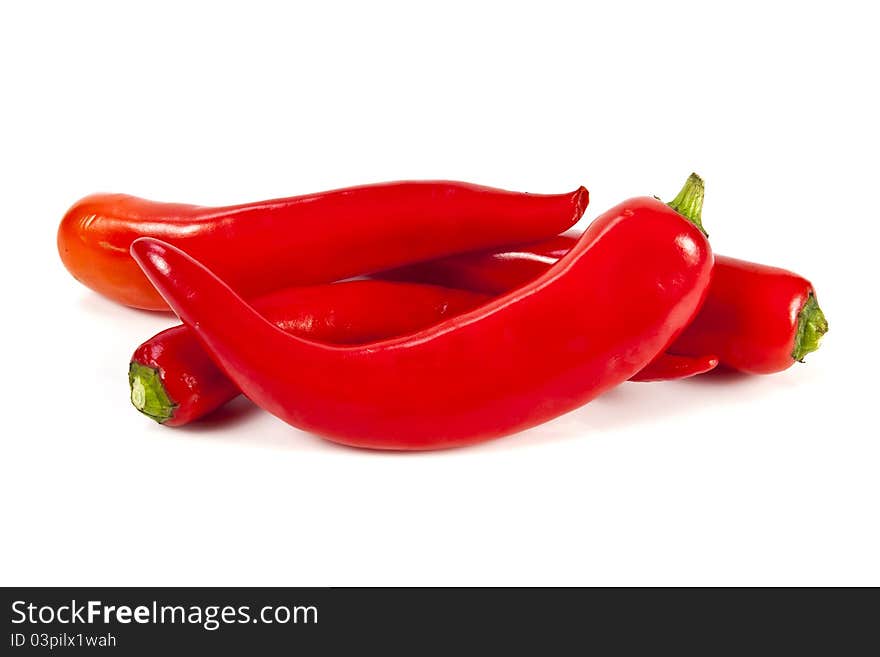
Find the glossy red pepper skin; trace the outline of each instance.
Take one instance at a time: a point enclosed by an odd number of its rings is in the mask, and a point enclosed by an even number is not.
[[[718,255],[710,291],[702,310],[668,350],[672,353],[690,354],[714,353],[726,367],[747,373],[766,374],[785,370],[804,356],[795,353],[799,322],[818,321],[820,332],[811,351],[818,347],[818,340],[827,329],[827,323],[816,305],[819,318],[806,318],[803,310],[816,298],[812,284],[803,277],[786,270]]]
[[[696,313],[708,288],[713,260],[708,242],[694,225],[656,199],[645,197],[628,200],[597,218],[567,255],[537,279],[472,311],[407,336],[356,346],[331,346],[287,334],[271,324],[204,266],[173,246],[148,238],[135,241],[131,253],[175,312],[194,332],[214,360],[252,401],[293,425],[345,444],[366,448],[406,450],[447,448],[478,442],[531,427],[573,409],[629,378],[661,352]]]
[[[567,253],[578,240],[579,234],[568,233],[537,242],[498,250],[459,254],[430,261],[425,261],[375,274],[378,279],[403,282],[417,282],[469,290],[491,295],[503,294],[538,277]],[[681,379],[703,374],[716,368],[720,361],[712,355],[700,354],[691,356],[662,353],[642,370],[631,377],[630,381],[645,382]]]
[[[487,296],[471,292],[428,285],[362,280],[282,290],[255,299],[252,304],[255,309],[281,329],[296,335],[334,344],[353,344],[369,342],[420,330],[475,307],[488,300]],[[191,331],[186,326],[180,325],[161,332],[139,346],[132,355],[129,379],[135,408],[168,426],[182,426],[202,417],[239,395],[241,391],[215,365]]]
[[[579,234],[567,233],[541,241],[495,250],[459,254],[434,260],[424,261],[374,274],[376,279],[405,282],[416,282],[470,290],[489,295],[503,294],[540,276],[568,252],[578,240]]]
[[[630,381],[642,382],[665,381],[687,378],[706,373],[716,368],[719,364],[719,359],[714,356],[689,356],[675,355],[668,353],[662,353],[632,377]]]
[[[149,235],[180,247],[212,268],[238,292],[250,298],[280,288],[333,281],[449,254],[548,237],[570,228],[582,215],[589,199],[585,187],[566,194],[545,195],[518,193],[458,182],[438,181],[410,181],[361,186],[302,196],[227,207],[209,207],[157,202],[120,194],[99,194],[83,198],[68,210],[59,227],[57,242],[62,261],[76,279],[107,297],[129,306],[152,310],[169,309],[131,258],[128,250],[135,239]]]
[[[489,296],[464,290],[412,283],[360,280],[318,286],[290,288],[265,295],[252,301],[253,307],[282,330],[315,340],[335,344],[355,344],[384,339],[420,330],[489,301]],[[201,418],[238,396],[241,392],[212,361],[192,332],[183,324],[157,334],[139,346],[132,356],[129,368],[129,381],[132,403],[139,411],[166,426],[183,426]],[[653,381],[683,378],[710,370],[717,365],[717,359],[661,355],[632,377],[632,381]]]
[[[815,292],[810,281],[790,271],[718,255],[715,259],[713,279],[704,305],[693,321],[667,350],[668,358],[656,362],[633,380],[652,380],[690,376],[708,371],[712,361],[745,373],[773,373],[787,369],[797,360],[795,350],[800,315]],[[378,274],[379,278],[398,281],[411,281],[457,287],[489,294],[497,294],[524,284],[533,279],[566,253],[577,241],[577,235],[566,234],[536,243],[494,251],[463,254],[417,264]],[[820,334],[828,329],[824,317],[818,317]]]

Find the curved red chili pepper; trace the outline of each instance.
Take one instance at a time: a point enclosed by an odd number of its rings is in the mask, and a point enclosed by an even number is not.
[[[379,340],[416,331],[475,307],[489,298],[483,294],[427,285],[362,280],[325,285],[286,289],[258,298],[252,302],[255,309],[283,330],[312,339],[337,344],[355,344]],[[168,426],[181,426],[200,418],[239,395],[241,391],[215,365],[192,332],[186,326],[180,325],[161,332],[139,346],[132,356],[129,371],[129,381],[132,402],[139,411]]]
[[[225,207],[208,207],[156,202],[120,194],[97,194],[78,201],[64,216],[58,231],[58,249],[65,266],[75,278],[97,292],[126,305],[153,310],[169,309],[130,257],[129,248],[134,240],[148,235],[176,245],[206,263],[240,293],[248,297],[295,285],[324,283],[444,255],[547,237],[570,228],[582,215],[589,199],[584,187],[568,194],[546,195],[517,193],[464,183],[440,181],[414,181],[361,186],[296,197]]]
[[[782,371],[818,348],[820,339],[829,326],[818,304],[813,286],[808,280],[789,271],[718,255],[715,259],[713,279],[704,305],[693,321],[667,350],[666,356],[681,357],[655,361],[649,371],[632,380],[649,380],[690,376],[708,371],[712,361],[746,373],[770,373]],[[533,280],[577,243],[577,235],[566,234],[545,241],[498,251],[464,254],[417,264],[378,274],[381,279],[427,283],[456,287],[488,294],[499,294]]]
[[[331,346],[287,334],[266,320],[209,270],[177,248],[152,238],[139,239],[132,244],[132,254],[161,294],[226,373],[252,401],[295,426],[353,446],[387,449],[433,449],[469,444],[528,428],[583,404],[638,372],[680,332],[701,305],[711,276],[712,256],[708,242],[694,225],[656,199],[644,197],[628,200],[597,218],[566,256],[539,278],[472,311],[407,336],[356,346]]]
[[[370,280],[358,280],[326,285],[285,289],[256,299],[251,303],[257,311],[283,330],[312,339],[335,344],[357,344],[406,334],[440,322],[486,302],[491,297],[465,290],[428,285]],[[165,426],[182,426],[201,418],[239,395],[240,391],[215,365],[191,331],[183,324],[157,334],[136,348],[129,365],[129,383],[132,403],[140,411]],[[650,381],[683,378],[707,371],[717,365],[717,359],[661,355],[629,380]]]

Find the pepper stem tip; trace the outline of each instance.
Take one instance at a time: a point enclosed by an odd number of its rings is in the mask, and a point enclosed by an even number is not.
[[[137,410],[161,424],[172,418],[177,405],[170,398],[162,382],[159,372],[154,368],[132,361],[129,368],[130,399],[133,405]]]
[[[792,357],[796,361],[803,362],[806,355],[815,351],[819,348],[822,337],[828,330],[828,322],[819,306],[814,294],[810,293],[808,299],[798,315],[797,330]]]
[[[695,173],[691,173],[684,185],[674,199],[667,204],[671,208],[696,225],[703,234],[708,238],[708,234],[703,226],[701,215],[704,198],[704,183],[701,177]]]

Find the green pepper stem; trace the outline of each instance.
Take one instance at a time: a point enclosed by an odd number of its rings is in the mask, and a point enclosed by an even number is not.
[[[135,408],[142,413],[160,423],[164,423],[172,417],[177,406],[170,398],[162,382],[159,372],[154,368],[132,361],[129,368],[130,399]]]
[[[708,234],[704,228],[702,222],[701,215],[704,197],[704,182],[696,173],[692,173],[687,180],[676,197],[671,201],[667,205],[697,226],[702,233],[708,238]]]
[[[818,304],[814,294],[810,293],[808,299],[798,315],[797,330],[792,356],[794,360],[802,362],[807,354],[815,351],[819,348],[821,339],[828,330],[828,322]]]

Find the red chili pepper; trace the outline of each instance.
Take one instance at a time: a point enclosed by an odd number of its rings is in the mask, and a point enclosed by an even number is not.
[[[708,288],[713,261],[710,246],[696,226],[656,199],[645,197],[628,200],[597,218],[567,255],[536,280],[458,317],[406,336],[357,346],[333,346],[290,335],[270,323],[203,265],[171,245],[149,238],[134,241],[131,253],[171,307],[200,340],[214,360],[252,401],[293,425],[349,445],[388,449],[430,449],[464,445],[525,429],[573,409],[632,376],[663,350],[696,313]]]
[[[337,344],[354,344],[374,341],[419,330],[475,307],[489,298],[483,294],[427,285],[362,280],[317,286],[285,289],[253,300],[253,307],[283,330],[312,339]],[[139,346],[132,356],[129,371],[132,404],[141,412],[168,426],[181,426],[207,414],[240,394],[239,389],[214,364],[193,333],[186,326],[180,325],[161,332]]]
[[[588,191],[582,187],[569,194],[545,195],[517,193],[457,182],[419,181],[367,185],[290,198],[226,207],[207,207],[155,202],[120,194],[97,194],[80,200],[65,214],[58,231],[58,250],[65,265],[75,278],[99,293],[127,305],[152,310],[169,309],[130,257],[129,250],[133,240],[148,235],[176,245],[207,264],[238,292],[248,297],[287,287],[328,282],[444,255],[547,237],[568,229],[581,217],[588,202]]]
[[[715,259],[713,279],[704,305],[693,321],[668,349],[665,357],[651,364],[632,380],[651,380],[689,376],[711,370],[713,362],[747,373],[771,373],[784,370],[818,348],[820,339],[829,326],[818,304],[812,283],[789,271],[718,255]],[[566,234],[537,243],[496,251],[458,255],[413,265],[378,274],[381,279],[429,283],[471,290],[487,294],[499,294],[527,283],[543,273],[577,243],[577,235]]]
[[[260,297],[251,302],[255,309],[281,329],[311,339],[336,344],[358,344],[401,335],[433,325],[488,301],[489,296],[464,290],[428,285],[370,280],[359,280],[319,286],[291,288]],[[214,364],[193,333],[186,326],[180,325],[160,332],[135,349],[129,368],[129,383],[132,403],[142,413],[167,426],[182,426],[201,418],[239,395],[240,391]],[[717,359],[691,358],[663,354],[630,379],[636,381],[649,381],[682,378],[707,371],[717,365]]]

